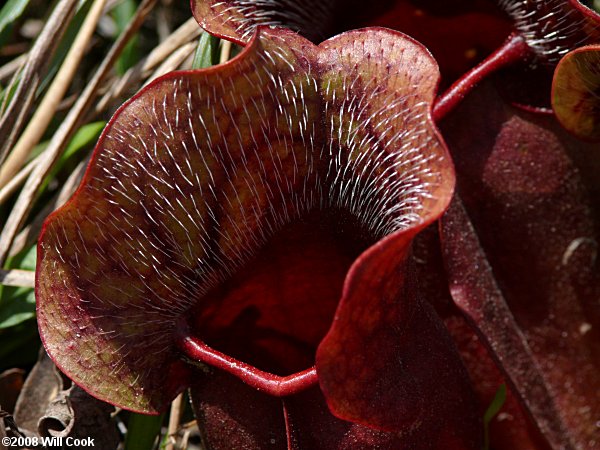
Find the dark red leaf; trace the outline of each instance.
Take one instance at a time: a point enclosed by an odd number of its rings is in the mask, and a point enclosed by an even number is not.
[[[545,450],[549,448],[544,439],[518,402],[510,384],[506,382],[506,378],[500,371],[490,353],[494,354],[483,345],[474,330],[454,302],[449,291],[441,250],[437,223],[425,230],[415,239],[414,250],[420,294],[434,306],[457,346],[471,378],[473,387],[478,397],[480,414],[482,418],[494,398],[501,384],[508,384],[507,398],[499,413],[490,424],[490,442],[495,450]]]
[[[494,417],[489,425],[489,430],[491,447],[496,450],[549,450],[550,447],[518,399],[516,392],[499,369],[490,355],[490,351],[483,345],[472,328],[461,314],[456,313],[445,317],[445,323],[459,349],[462,358],[469,372],[475,389],[480,401],[481,415],[483,416],[502,384],[507,385],[507,397],[498,414]]]
[[[286,433],[283,405],[281,399],[267,395],[248,386],[233,376],[217,371],[210,371],[206,373],[197,372],[190,391],[193,408],[205,443],[211,450],[228,450],[232,449],[247,450],[260,450],[264,449],[281,450],[288,450],[288,441]]]
[[[328,409],[322,394],[318,389],[312,389],[300,394],[284,399],[286,423],[292,450],[312,449],[319,450],[394,450],[398,449],[427,450],[443,448],[448,449],[465,449],[470,447],[458,439],[456,430],[444,429],[444,419],[426,431],[420,428],[416,429],[411,433],[408,429],[401,432],[386,432],[361,425],[341,420],[333,416]]]
[[[386,432],[339,419],[331,414],[321,391],[316,386],[302,393],[278,399],[256,391],[229,375],[216,372],[198,376],[191,389],[192,403],[206,444],[213,450],[245,449],[299,450],[303,449],[320,450],[393,450],[400,448],[419,450],[443,448],[468,448],[463,446],[453,447],[451,437],[440,437],[442,443],[438,443],[439,426],[425,432],[419,429],[414,432]]]
[[[376,426],[385,430],[411,430],[418,434],[427,432],[432,448],[479,448],[477,429],[478,418],[473,407],[474,401],[469,380],[460,361],[450,351],[454,346],[441,322],[428,304],[421,301],[414,285],[413,274],[406,265],[399,265],[397,261],[406,261],[409,241],[406,236],[394,236],[380,243],[361,256],[349,274],[342,299],[331,330],[321,344],[317,356],[317,368],[320,383],[332,411],[338,416],[347,420]]]
[[[449,274],[453,298],[477,327],[498,358],[542,430],[553,445],[567,448],[588,447],[595,441],[600,404],[595,396],[600,390],[600,380],[597,375],[600,358],[599,312],[597,302],[600,295],[600,281],[597,263],[599,193],[597,150],[568,136],[551,117],[516,111],[505,104],[489,85],[475,92],[444,124],[459,172],[459,189],[467,212],[455,206],[443,222],[445,256]]]
[[[393,7],[366,23],[362,21],[359,25],[381,26],[399,30],[418,40],[430,50],[441,68],[444,86],[448,86],[471,68],[475,66],[502,44],[511,31],[511,23],[492,8],[492,2],[486,1],[476,2],[450,1],[443,5],[439,4],[433,5],[428,2],[396,1]]]
[[[571,448],[566,427],[561,421],[560,414],[527,341],[520,330],[495,282],[468,218],[462,209],[462,205],[455,198],[455,204],[442,221],[445,257],[447,263],[451,293],[457,305],[464,311],[491,348],[493,356],[498,358],[500,366],[507,371],[510,382],[514,383],[516,391],[523,399],[536,422],[553,446]]]

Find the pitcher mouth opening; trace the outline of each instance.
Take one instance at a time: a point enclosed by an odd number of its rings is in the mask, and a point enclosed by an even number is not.
[[[346,273],[358,256],[376,240],[349,213],[336,209],[311,212],[283,227],[245,264],[229,279],[203,296],[186,315],[184,326],[196,342],[210,349],[263,371],[282,377],[302,371],[313,366],[317,346],[330,328],[341,295]]]

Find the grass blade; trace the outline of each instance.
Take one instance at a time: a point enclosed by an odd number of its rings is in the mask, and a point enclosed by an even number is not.
[[[484,450],[489,450],[490,439],[489,436],[489,425],[491,421],[498,413],[504,404],[506,400],[506,385],[502,384],[498,389],[496,393],[494,398],[488,407],[484,415]]]
[[[0,11],[0,48],[4,45],[10,36],[12,25],[24,12],[30,0],[8,0],[7,2]]]
[[[138,6],[136,0],[125,0],[118,3],[111,12],[111,15],[115,22],[117,29],[117,36],[123,32],[137,11]],[[129,68],[134,66],[140,59],[137,34],[135,34],[126,45],[123,50],[115,65],[118,75],[122,76]]]
[[[132,413],[129,418],[128,427],[124,448],[124,450],[152,450],[157,436],[159,435],[164,417],[164,415],[154,416],[145,415]]]
[[[206,32],[203,32],[199,39],[192,63],[192,68],[196,69],[209,67],[218,63],[219,61],[219,39]]]
[[[0,293],[0,329],[9,328],[19,324],[35,316],[35,300],[33,288],[19,287],[1,286]],[[14,257],[7,260],[6,268],[12,269],[35,270],[37,252],[35,244],[29,248],[23,251]]]

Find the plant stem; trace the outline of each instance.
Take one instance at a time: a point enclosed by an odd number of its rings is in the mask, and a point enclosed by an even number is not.
[[[530,49],[528,45],[521,35],[513,33],[509,37],[501,46],[477,66],[472,69],[455,82],[447,91],[438,97],[433,107],[433,119],[437,122],[443,118],[456,107],[473,88],[482,80],[493,73],[505,67],[525,59],[530,53]]]

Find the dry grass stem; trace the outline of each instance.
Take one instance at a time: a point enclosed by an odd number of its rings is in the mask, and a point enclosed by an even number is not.
[[[6,185],[24,163],[35,145],[39,142],[47,128],[57,108],[67,91],[77,70],[103,11],[106,0],[95,0],[84,21],[59,70],[20,138],[0,169],[0,188]]]
[[[156,0],[144,0],[140,5],[128,26],[113,45],[75,104],[70,110],[63,122],[51,139],[42,159],[31,174],[21,192],[8,218],[0,236],[0,266],[4,264],[13,240],[26,218],[32,206],[41,185],[79,125],[96,96],[98,89],[119,56],[127,42],[137,31],[152,8]]]
[[[11,92],[19,81],[20,79],[20,74],[22,71],[24,64],[18,68],[16,72],[12,75],[11,79],[6,88],[6,92]],[[7,107],[10,100],[10,95],[4,95],[2,101],[0,105],[0,117],[2,117]]]
[[[159,38],[159,42],[164,42],[172,32],[170,21],[170,17],[169,13],[162,3],[165,3],[161,1],[161,5],[158,7],[157,16],[157,30]]]
[[[36,164],[40,159],[40,155],[30,162],[24,167],[7,183],[0,189],[0,205],[4,203],[13,193],[17,191],[20,186],[25,182],[27,178],[33,170]]]
[[[180,432],[182,432],[182,437],[180,443],[180,449],[188,449],[190,445],[189,444],[190,437],[193,435],[199,435],[200,433],[198,427],[198,423],[196,420],[192,420],[192,421],[185,423],[180,426]],[[207,446],[202,446],[199,448],[205,449]],[[192,448],[198,448],[197,445]]]
[[[183,435],[181,442],[181,449],[187,449],[188,447],[189,442],[189,438],[191,434],[191,432],[190,430],[186,430]]]
[[[144,61],[144,67],[155,67],[179,47],[200,35],[201,30],[194,18],[190,18],[171,34],[168,39],[167,39],[152,51]]]
[[[178,49],[165,60],[152,74],[143,85],[145,86],[153,81],[159,77],[165,74],[174,70],[178,69],[183,62],[192,54],[196,47],[196,43],[192,42],[184,45]]]
[[[14,75],[25,63],[28,57],[28,53],[25,53],[13,59],[7,63],[0,67],[0,81],[4,81]]]
[[[4,160],[8,151],[14,143],[22,127],[24,121],[34,100],[36,91],[51,58],[75,10],[78,0],[60,0],[50,16],[40,34],[31,48],[18,86],[4,114],[0,119],[0,163]]]
[[[17,269],[6,270],[0,269],[0,285],[20,287],[24,287],[33,288],[35,284],[35,272]]]
[[[200,30],[194,18],[188,20],[183,24],[145,58],[135,66],[131,68],[118,80],[111,80],[108,84],[109,89],[103,96],[96,106],[93,114],[98,114],[102,112],[109,106],[111,102],[117,99],[128,89],[135,84],[149,76],[156,67],[169,56],[198,36],[200,35]]]
[[[232,43],[229,41],[225,40],[221,40],[221,45],[219,63],[223,63],[229,60],[231,55],[232,47]]]
[[[180,393],[172,402],[171,407],[168,427],[167,436],[167,440],[165,450],[174,450],[176,442],[176,436],[179,429],[179,425],[181,417],[182,411],[183,400],[184,394]]]
[[[43,223],[48,215],[63,205],[73,194],[77,188],[84,174],[87,167],[88,159],[80,162],[74,171],[70,175],[63,185],[59,193],[54,196],[35,217],[14,239],[9,254],[11,257],[34,244],[36,242],[42,227]]]
[[[35,101],[36,89],[32,89],[25,93],[23,104],[28,107],[21,108],[14,111],[14,116],[5,122],[7,123],[12,122],[13,126],[14,126],[8,134],[4,136],[0,135],[0,146],[3,146],[0,150],[0,167],[4,159],[8,153],[10,148],[14,143],[18,135],[18,131],[22,126],[29,112],[28,105],[31,105]],[[8,114],[7,108],[13,103],[11,102],[9,106],[3,105],[2,111],[6,113],[4,117]],[[15,73],[14,83],[20,83],[18,75]],[[13,87],[11,81],[11,89]],[[8,99],[9,95],[5,97]]]

